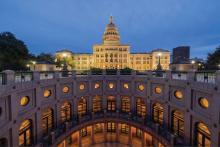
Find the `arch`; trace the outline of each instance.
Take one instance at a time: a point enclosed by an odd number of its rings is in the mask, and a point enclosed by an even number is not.
[[[159,103],[155,103],[153,106],[153,117],[152,115],[154,122],[161,124],[160,125],[164,124],[163,123],[164,113],[164,109],[162,105]]]
[[[77,105],[78,112],[78,116],[81,116],[79,117],[86,115],[87,111],[87,102],[85,98],[83,97],[82,96],[78,102],[78,107]]]
[[[211,147],[211,131],[210,133],[209,129],[206,124],[205,124],[201,122],[197,123],[196,122],[195,129],[195,145],[199,147],[201,146],[210,147]]]
[[[60,113],[61,115],[61,121],[62,123],[68,121],[72,120],[71,119],[71,114],[72,116],[71,109],[72,111],[71,106],[72,105],[68,102],[64,102],[62,106],[61,107]]]
[[[107,110],[112,112],[116,111],[116,98],[113,96],[108,96],[107,101]]]
[[[6,138],[0,138],[0,147],[7,147],[8,146],[8,142]]]
[[[93,103],[92,104],[93,108],[93,112],[96,112],[94,113],[99,112],[102,110],[102,101],[101,97],[96,95],[97,96],[93,97]]]
[[[146,115],[146,106],[144,101],[143,98],[137,98],[136,101],[136,112],[138,116],[145,117]]]
[[[53,129],[54,125],[54,117],[53,110],[52,108],[48,108],[43,111],[42,112],[42,117],[41,119],[42,123],[42,127],[43,135],[46,135],[47,134]]]
[[[32,129],[33,131],[32,125],[32,121],[28,119],[26,120],[24,120],[21,124],[19,128],[19,139],[18,143],[19,141],[19,146],[29,146],[33,144],[33,138],[32,140],[33,135],[32,137],[33,134]]]
[[[184,116],[182,112],[178,110],[174,110],[172,113],[172,124],[171,122],[172,126],[172,129],[173,133],[179,136],[179,137],[183,137],[184,135]]]
[[[130,112],[130,106],[131,108],[130,104],[131,106],[130,102],[130,98],[126,96],[122,96],[121,99],[121,111],[126,113]]]

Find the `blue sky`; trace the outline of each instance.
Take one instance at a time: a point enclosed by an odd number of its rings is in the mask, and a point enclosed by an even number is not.
[[[104,30],[109,20],[109,16],[113,14],[113,19],[119,30],[121,37],[121,42],[131,44],[131,52],[145,52],[157,48],[162,48],[172,50],[172,48],[182,45],[187,45],[191,46],[191,57],[195,56],[205,58],[208,52],[212,52],[216,47],[220,45],[220,0],[0,0],[0,32],[7,31],[14,33],[17,37],[25,42],[32,53],[36,54],[43,52],[55,53],[57,50],[66,48],[76,52],[92,52],[92,46],[97,43],[101,43]]]

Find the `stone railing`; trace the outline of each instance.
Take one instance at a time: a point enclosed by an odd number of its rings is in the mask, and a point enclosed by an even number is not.
[[[62,123],[60,125],[53,129],[54,130],[40,140],[39,141],[41,145],[46,146],[50,146],[51,144],[58,143],[58,141],[63,134],[69,134],[73,132],[73,130],[77,130],[81,128],[77,128],[80,124],[80,126],[84,126],[90,122],[94,122],[92,121],[98,122],[99,120],[103,122],[103,120],[109,121],[110,120],[114,122],[114,120],[120,120],[126,122],[137,124],[143,128],[147,128],[152,135],[161,141],[163,141],[167,145],[174,144],[175,140],[179,140],[178,145],[186,145],[183,140],[174,135],[166,126],[168,126],[166,124],[160,125],[157,123],[153,122],[152,118],[150,116],[140,117],[136,115],[136,112],[132,112],[126,113],[119,110],[108,112],[110,111],[103,110],[95,113],[91,111],[88,111],[85,115],[78,117],[80,116],[73,117],[70,121]],[[68,136],[63,136],[66,137]]]
[[[124,76],[128,75],[135,76],[144,76],[147,78],[160,78],[174,80],[188,80],[196,82],[214,84],[219,84],[220,82],[220,71],[200,71],[195,72],[191,71],[187,72],[167,71],[128,71],[128,72],[117,70],[106,70],[94,72],[95,71],[54,71],[34,72],[16,72],[8,70],[1,73],[0,74],[0,85],[6,85],[10,83],[20,83],[33,81],[40,80],[45,80],[57,78],[77,77],[80,76],[101,76],[105,75],[114,76],[120,76],[120,75]]]

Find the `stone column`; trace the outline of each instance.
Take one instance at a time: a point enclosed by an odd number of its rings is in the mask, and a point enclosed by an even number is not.
[[[94,142],[95,144],[94,137],[94,125],[92,125],[91,140],[93,146]]]
[[[82,147],[82,140],[81,131],[79,129],[79,147]]]
[[[120,141],[119,140],[119,125],[120,124],[116,123],[116,142]]]
[[[128,133],[129,137],[129,146],[132,147],[132,137],[131,126],[129,124],[129,135]]]
[[[107,140],[107,123],[104,123],[104,139],[106,143]]]

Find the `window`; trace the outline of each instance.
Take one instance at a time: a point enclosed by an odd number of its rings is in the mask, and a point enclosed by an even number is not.
[[[110,89],[114,88],[114,84],[113,83],[109,83],[108,86]]]
[[[102,108],[102,104],[101,97],[99,96],[95,96],[93,99],[93,112],[100,112]]]
[[[136,136],[139,138],[143,137],[142,136],[142,130],[141,130],[137,128],[136,129]]]
[[[29,102],[29,97],[27,96],[23,96],[20,100],[20,105],[22,106],[26,106]]]
[[[202,97],[200,98],[199,99],[199,105],[203,108],[207,109],[209,106],[209,102],[207,98],[203,97]]]
[[[82,137],[86,137],[88,135],[87,132],[87,128],[85,128],[87,127],[83,128],[80,130],[81,136]]]
[[[183,112],[181,112],[177,110],[175,111],[173,111],[172,116],[172,130],[174,133],[175,134],[181,137],[185,136],[184,135],[184,117],[182,113]]]
[[[107,110],[110,111],[116,111],[116,100],[114,96],[109,96],[107,100]]]
[[[195,133],[196,131],[195,140],[195,145],[199,147],[211,147],[211,134],[208,128],[205,124],[201,123],[197,123],[196,125],[196,129]]]
[[[174,96],[178,99],[182,99],[183,98],[183,94],[180,90],[176,90],[174,93]]]
[[[121,133],[128,134],[129,132],[129,126],[126,124],[121,124]]]
[[[95,83],[94,89],[95,88],[96,89],[100,88],[100,84],[99,83]]]
[[[129,88],[129,84],[128,83],[124,83],[123,86],[126,90],[127,89]]]
[[[19,129],[19,146],[31,146],[32,144],[32,124],[31,120],[26,120],[22,122]]]
[[[157,94],[161,94],[162,90],[161,87],[157,87],[159,86],[155,87],[155,93]]]
[[[98,123],[94,125],[94,131],[95,135],[97,133],[102,133],[103,131],[102,123]]]
[[[85,98],[83,97],[81,97],[78,103],[78,115],[81,116],[85,115],[87,111],[87,103]]]
[[[64,86],[62,90],[64,94],[65,93],[68,93],[69,91],[69,87],[68,86]]]
[[[145,88],[143,84],[139,84],[141,85],[138,85],[138,89],[141,91],[143,91]]]
[[[79,87],[80,90],[84,90],[85,88],[85,84],[80,84]]]
[[[121,98],[121,108],[122,112],[126,112],[126,113],[130,112],[130,99],[129,98],[124,96],[124,97]]]
[[[49,133],[49,131],[51,131],[53,127],[53,110],[51,108],[47,108],[49,109],[44,110],[42,114],[42,126],[43,134],[45,135]]]
[[[145,103],[142,98],[137,98],[136,105],[136,107],[137,115],[143,117],[146,115],[146,108]]]
[[[107,132],[116,132],[116,128],[115,123],[109,122],[107,124]]]
[[[63,122],[70,121],[71,117],[71,107],[70,103],[66,102],[61,106],[61,121]]]
[[[161,126],[163,123],[163,111],[164,111],[162,106],[160,105],[162,104],[156,103],[153,107],[153,118],[154,122],[159,123]]]
[[[52,93],[51,90],[44,90],[44,92],[43,96],[46,98],[50,97]]]

